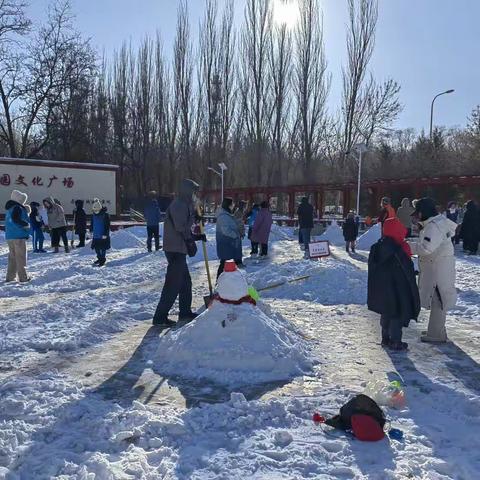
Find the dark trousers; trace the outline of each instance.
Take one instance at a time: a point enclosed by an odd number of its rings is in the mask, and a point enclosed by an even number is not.
[[[155,249],[157,252],[160,248],[160,245],[159,224],[152,226],[147,226],[147,248],[149,252],[152,250],[152,240],[154,237],[155,241]]]
[[[106,250],[107,249],[103,248],[96,247],[95,250],[98,260],[103,260],[103,262],[106,258]]]
[[[251,242],[251,255],[256,254],[258,254],[258,250],[259,244],[251,239],[253,228],[254,227],[249,227],[248,234],[248,238]]]
[[[80,231],[78,232],[79,244],[78,243],[77,247],[83,247],[85,246],[86,232],[87,231]]]
[[[382,340],[388,340],[392,342],[401,342],[402,338],[402,329],[404,325],[404,321],[402,319],[389,317],[382,315],[380,321],[382,329]]]
[[[32,229],[32,242],[34,251],[43,250],[44,235],[42,229],[40,228],[36,228]]]
[[[349,252],[351,248],[352,252],[355,252],[355,249],[356,241],[346,241],[346,251]]]
[[[58,248],[60,244],[60,239],[62,239],[64,247],[68,249],[68,241],[66,227],[59,227],[57,228],[52,228],[50,234],[51,232],[51,243],[52,247],[56,247]]]
[[[300,243],[305,245],[306,252],[307,250],[308,252],[308,246],[310,243],[311,237],[311,233],[312,229],[310,228],[301,228],[299,232],[299,237]]]
[[[260,255],[261,256],[266,256],[268,253],[268,244],[261,244]],[[258,245],[257,243],[257,247],[258,249]]]
[[[186,254],[171,252],[165,252],[168,264],[165,280],[159,303],[154,316],[154,321],[161,321],[166,319],[170,310],[179,296],[179,316],[186,316],[191,313],[192,295],[192,283],[186,259]]]
[[[217,272],[217,279],[224,270],[225,262],[228,260],[220,260],[220,263]],[[235,262],[237,266],[242,264],[242,260],[238,260],[238,258]],[[258,245],[257,243],[257,247],[258,249]]]

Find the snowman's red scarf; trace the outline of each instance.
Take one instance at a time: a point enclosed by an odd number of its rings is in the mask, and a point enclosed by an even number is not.
[[[215,294],[213,298],[213,300],[217,300],[222,303],[234,305],[240,305],[244,303],[248,303],[256,306],[256,301],[249,295],[247,295],[243,297],[238,300],[229,300],[222,298],[217,294]]]

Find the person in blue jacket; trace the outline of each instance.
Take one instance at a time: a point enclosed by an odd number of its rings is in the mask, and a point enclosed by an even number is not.
[[[156,251],[160,250],[160,242],[159,225],[161,218],[161,214],[157,198],[157,194],[155,191],[151,191],[148,198],[144,208],[144,214],[147,226],[147,248],[148,252],[152,252],[152,239],[156,240],[155,241],[155,249]]]
[[[250,255],[254,255],[258,254],[258,250],[259,246],[257,242],[253,242],[251,238],[254,224],[257,216],[260,209],[259,205],[255,203],[247,214],[246,217],[248,225],[248,238],[251,242],[251,250]]]
[[[43,229],[44,224],[41,216],[39,210],[40,204],[36,202],[30,202],[31,212],[29,216],[30,223],[33,248],[33,253],[46,253],[46,250],[43,249],[44,238]]]
[[[91,248],[94,249],[97,255],[97,259],[93,264],[102,267],[106,262],[106,251],[111,248],[110,235],[110,218],[106,207],[103,207],[99,199],[95,198],[92,207],[93,212],[90,230],[92,233],[92,239]]]
[[[235,260],[237,265],[241,264],[241,259],[238,259],[238,252],[241,247],[241,231],[239,223],[233,214],[233,202],[232,198],[224,198],[221,208],[217,215],[216,230],[217,255],[220,260],[220,263],[217,274],[217,278],[223,272],[225,263],[228,260]]]
[[[6,282],[12,282],[16,280],[17,276],[19,281],[23,283],[31,280],[26,271],[27,259],[27,251],[26,244],[29,237],[30,227],[29,221],[30,207],[26,204],[28,195],[17,190],[13,190],[10,199],[5,206],[6,213],[5,216],[5,235],[9,249],[8,263],[6,279]]]

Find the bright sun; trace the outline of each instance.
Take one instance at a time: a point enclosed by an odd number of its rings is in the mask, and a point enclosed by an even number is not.
[[[299,16],[299,6],[297,0],[274,0],[273,5],[273,18],[274,22],[278,25],[285,25],[289,28],[292,28],[296,26]]]

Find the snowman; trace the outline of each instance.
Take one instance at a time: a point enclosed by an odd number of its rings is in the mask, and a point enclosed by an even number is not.
[[[256,301],[249,293],[249,287],[244,274],[237,268],[236,263],[232,260],[225,262],[224,272],[220,275],[217,281],[217,292],[210,307],[213,307],[217,302],[223,304],[234,306],[237,306],[245,303],[247,304],[256,305]],[[230,308],[227,316],[227,320],[234,321],[237,319],[234,308]],[[226,322],[224,319],[221,326],[226,327]]]

